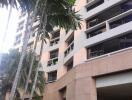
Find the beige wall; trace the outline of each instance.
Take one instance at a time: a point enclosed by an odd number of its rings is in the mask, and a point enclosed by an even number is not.
[[[96,77],[101,75],[105,76],[105,75],[114,73],[121,72],[128,70],[132,70],[132,63],[131,58],[132,60],[132,51],[131,49],[127,49],[129,50],[124,51],[109,55],[109,56],[107,55],[103,57],[95,59],[92,60],[79,65],[75,67],[70,71],[58,80],[56,82],[47,84],[45,90],[44,99],[42,100],[61,100],[60,97],[60,96],[58,91],[64,87],[66,86],[67,88],[66,94],[67,100],[97,100],[96,88],[95,79]]]

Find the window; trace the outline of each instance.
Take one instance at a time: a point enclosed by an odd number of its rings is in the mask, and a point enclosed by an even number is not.
[[[52,37],[50,41],[50,46],[52,46],[56,44],[58,44],[58,43],[60,39],[60,30],[52,33]]]
[[[59,49],[57,49],[50,52],[50,58],[48,62],[48,66],[56,65],[58,61],[58,55]]]
[[[87,38],[89,38],[97,35],[102,33],[106,31],[106,25],[104,26],[102,26],[94,30],[87,33]]]
[[[70,71],[73,67],[73,57],[65,63],[65,65],[67,69],[67,71]]]
[[[72,50],[73,52],[74,46],[74,34],[72,34],[67,40],[66,42],[67,48],[64,53],[65,58]]]
[[[52,32],[52,39],[54,39],[58,37],[60,37],[60,30],[56,30],[58,31]]]
[[[117,27],[121,25],[129,22],[132,21],[132,14],[131,14],[129,15],[128,15],[120,19],[110,23],[110,28],[112,29]]]
[[[57,49],[50,52],[50,59],[58,57],[58,55],[59,49]]]
[[[66,87],[63,88],[59,90],[59,91],[61,99],[62,100],[66,100]]]
[[[48,75],[48,82],[54,82],[57,78],[57,71],[52,71],[54,72],[49,72]]]

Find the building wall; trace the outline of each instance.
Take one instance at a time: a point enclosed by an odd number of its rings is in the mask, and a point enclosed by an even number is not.
[[[46,84],[44,96],[44,99],[42,100],[62,100],[60,97],[59,90],[63,88],[63,87],[67,87],[66,94],[66,100],[87,100],[85,99],[92,100],[97,100],[96,82],[96,78],[100,76],[112,75],[116,73],[123,73],[128,71],[128,72],[132,70],[132,61],[131,63],[132,55],[132,48],[125,50],[114,53],[111,53],[95,59],[88,60],[87,62],[80,64],[75,67],[65,75],[53,83]]]

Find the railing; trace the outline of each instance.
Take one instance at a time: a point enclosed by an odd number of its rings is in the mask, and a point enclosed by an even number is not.
[[[97,35],[102,33],[106,31],[106,26],[102,26],[98,28],[93,31],[89,31],[87,34],[87,38],[89,38]]]
[[[60,39],[59,37],[56,38],[51,40],[50,42],[50,46],[52,46],[58,44],[58,43]]]
[[[47,64],[47,66],[51,66],[56,65],[58,61],[58,57],[52,59],[50,59]]]
[[[74,41],[69,45],[64,53],[65,57],[74,49]]]
[[[110,28],[112,29],[124,24],[128,22],[132,21],[132,8],[131,10],[117,16],[108,20]]]
[[[129,47],[127,48],[115,51],[105,54],[91,58],[88,58],[86,62],[87,62],[97,59],[103,58],[109,56],[111,56],[118,53],[124,52],[130,50],[132,50],[132,47]]]
[[[87,30],[93,27],[97,26],[101,23],[103,23],[107,21],[110,22],[115,20],[118,19],[123,18],[121,17],[126,16],[132,13],[132,9],[126,11],[125,12],[123,11],[119,14],[113,17],[108,19],[101,22],[102,21],[98,21],[98,19],[93,20],[90,22],[88,21],[86,25],[87,25],[86,28],[87,26]]]
[[[106,25],[106,31],[107,31],[114,28],[126,23],[132,21],[132,9],[130,10],[129,10],[114,17],[109,19],[94,26],[87,29],[87,30],[84,32],[88,34],[88,33],[97,29],[103,26],[104,25]],[[129,20],[127,20],[128,18],[129,16]]]
[[[90,52],[90,58],[91,58],[103,55],[105,53],[103,52],[105,51],[102,50],[98,51]]]

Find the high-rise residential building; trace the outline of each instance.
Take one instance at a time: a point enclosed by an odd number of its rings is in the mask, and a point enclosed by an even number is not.
[[[43,66],[43,71],[45,72],[46,82],[45,90],[44,95],[44,100],[112,100],[128,100],[132,99],[131,91],[132,89],[132,0],[76,0],[75,9],[77,11],[82,15],[82,29],[78,29],[77,31],[71,31],[67,33],[63,30],[57,29],[53,32],[50,41],[45,44],[43,49],[43,53],[41,62]]]
[[[23,40],[25,33],[26,26],[27,20],[28,15],[24,12],[20,12],[19,20],[18,25],[18,27],[16,31],[16,36],[14,44],[14,48],[19,50],[20,51],[21,51],[23,43]]]
[[[31,22],[32,18],[31,20],[32,16],[32,13],[31,13],[29,18],[28,19],[28,14],[25,12],[21,11],[20,14],[19,18],[18,27],[16,31],[16,36],[14,44],[14,48],[19,50],[20,52],[22,49],[22,47],[24,43],[24,38],[26,34],[27,30],[26,31],[27,27],[26,29],[27,26],[29,31],[30,29],[32,31],[33,28],[32,27],[33,27],[38,24],[34,23],[33,25],[31,28]],[[35,40],[35,35],[37,34],[33,33],[30,37],[29,43],[28,46],[28,50],[32,49],[33,45],[33,41]]]

